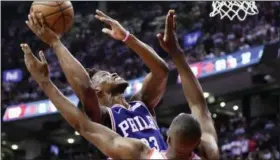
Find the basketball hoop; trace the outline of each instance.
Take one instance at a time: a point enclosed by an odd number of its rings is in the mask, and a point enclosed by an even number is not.
[[[255,15],[259,13],[258,9],[254,0],[237,1],[229,1],[225,0],[223,1],[213,1],[212,4],[213,10],[210,14],[210,17],[213,17],[219,14],[221,19],[225,18],[223,17],[227,17],[231,20],[232,20],[236,17],[241,21],[245,20],[246,16],[249,15]]]

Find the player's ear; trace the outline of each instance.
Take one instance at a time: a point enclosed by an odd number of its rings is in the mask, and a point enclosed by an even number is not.
[[[99,87],[95,87],[94,89],[98,97],[102,97],[103,94],[101,88]]]
[[[170,144],[171,142],[171,140],[169,136],[168,135],[166,142],[167,140],[167,144]]]
[[[196,146],[197,147],[198,147],[202,140],[200,139],[202,138],[200,138],[197,143]]]

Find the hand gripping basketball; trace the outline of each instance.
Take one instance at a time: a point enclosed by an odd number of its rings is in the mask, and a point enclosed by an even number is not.
[[[55,33],[46,26],[42,15],[41,13],[32,13],[28,15],[28,21],[26,21],[27,26],[32,30],[32,32],[44,42],[49,45],[52,46],[52,44],[56,42],[59,38]]]
[[[71,27],[73,23],[74,14],[74,10],[71,2],[69,1],[34,1],[31,6],[30,9],[30,13],[34,13],[39,12],[41,13],[45,21],[45,24],[53,31],[58,35],[62,35],[68,31]]]

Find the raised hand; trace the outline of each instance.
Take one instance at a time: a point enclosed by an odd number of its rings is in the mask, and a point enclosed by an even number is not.
[[[40,84],[40,83],[49,81],[50,80],[49,75],[48,65],[46,60],[42,51],[39,52],[40,60],[37,59],[32,52],[28,44],[20,44],[22,50],[25,54],[24,55],[24,59],[26,66],[28,70],[31,74],[34,79]]]
[[[28,15],[28,21],[26,21],[27,26],[32,30],[34,34],[38,37],[44,42],[49,45],[52,46],[52,44],[59,40],[59,36],[54,33],[45,23],[45,22],[41,13],[32,13]]]
[[[165,51],[171,55],[182,51],[181,47],[179,45],[176,33],[176,18],[175,11],[170,9],[166,17],[165,28],[164,33],[158,33],[157,35],[159,42],[161,46]]]
[[[99,20],[109,25],[110,25],[111,29],[107,28],[103,28],[102,31],[102,32],[107,34],[111,36],[113,38],[117,40],[124,40],[124,39],[126,36],[127,32],[118,21],[113,19],[107,15],[102,12],[98,10],[96,10],[96,14],[95,17]]]

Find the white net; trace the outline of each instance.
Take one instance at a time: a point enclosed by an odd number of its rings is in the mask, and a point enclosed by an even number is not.
[[[226,0],[222,1],[213,1],[212,4],[213,10],[210,14],[210,17],[213,17],[219,14],[222,20],[224,17],[228,17],[231,21],[232,20],[236,17],[240,20],[242,21],[245,20],[246,16],[249,15],[254,15],[259,13],[257,12],[259,12],[257,7],[255,1],[251,0],[239,1],[229,1]]]

